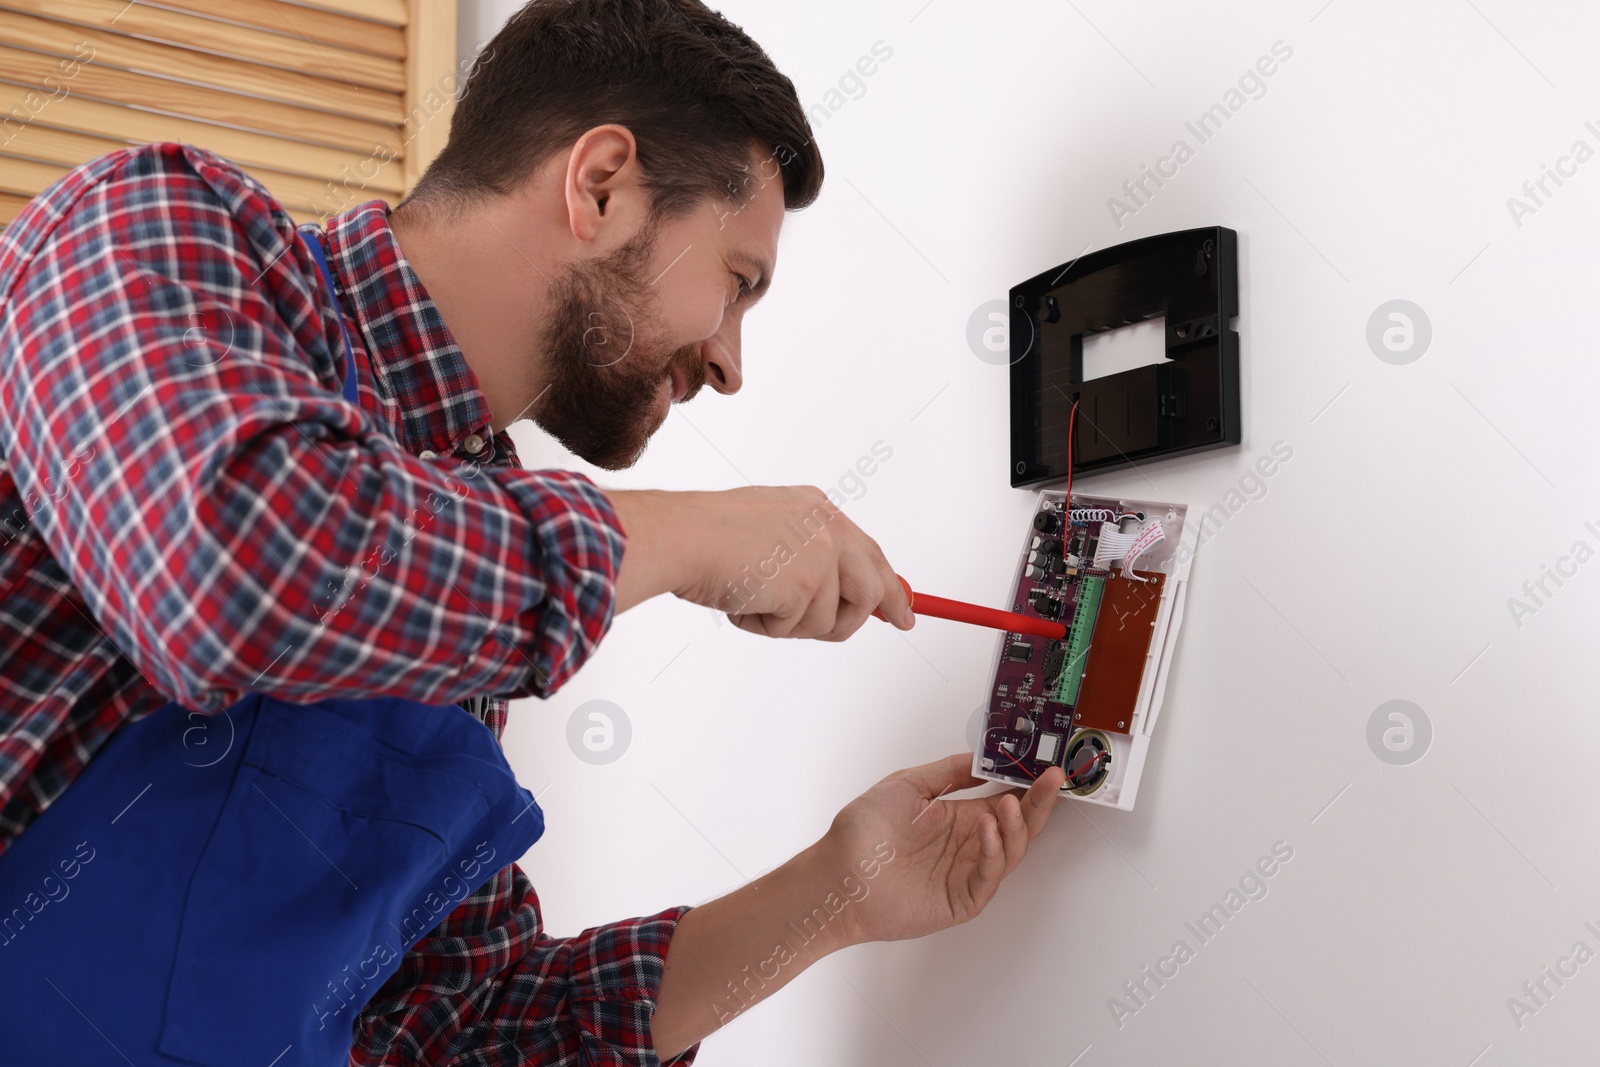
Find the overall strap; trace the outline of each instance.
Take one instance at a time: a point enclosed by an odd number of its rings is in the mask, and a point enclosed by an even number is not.
[[[308,225],[298,230],[306,242],[316,263],[326,291],[337,309],[345,356],[346,373],[343,382],[343,396],[352,403],[359,403],[358,398],[355,363],[352,343],[344,319],[343,312],[332,276],[325,248],[320,234],[316,228]]]

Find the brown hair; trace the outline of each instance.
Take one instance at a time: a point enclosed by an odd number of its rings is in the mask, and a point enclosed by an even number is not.
[[[815,201],[823,180],[823,163],[792,82],[743,30],[696,0],[529,0],[480,53],[466,81],[451,122],[447,143],[406,200],[448,206],[511,190],[547,160],[594,126],[616,122],[633,132],[645,181],[652,191],[654,214],[670,219],[715,193],[738,200],[752,180],[752,151],[772,152],[761,177],[771,180],[781,170],[786,209],[799,209]]]

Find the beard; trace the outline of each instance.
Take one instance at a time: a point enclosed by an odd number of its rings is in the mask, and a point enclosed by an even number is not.
[[[667,415],[658,403],[662,383],[676,365],[687,388],[682,400],[692,399],[704,383],[706,372],[696,344],[673,348],[657,340],[650,328],[655,321],[652,286],[644,279],[655,245],[655,225],[650,225],[618,251],[591,263],[572,265],[553,281],[554,313],[541,338],[548,382],[533,419],[575,455],[604,470],[620,470],[636,462]]]

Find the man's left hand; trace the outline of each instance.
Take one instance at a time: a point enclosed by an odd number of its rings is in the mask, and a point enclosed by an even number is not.
[[[971,753],[963,753],[889,775],[839,812],[819,847],[833,855],[840,869],[853,868],[859,879],[862,859],[881,861],[865,895],[844,909],[852,942],[915,938],[959,924],[979,914],[993,897],[1001,881],[1017,867],[1053,810],[1065,776],[1060,767],[1050,767],[1026,790],[1014,789],[975,798],[941,800],[949,792],[985,784],[970,773]],[[893,850],[891,859],[882,863],[885,843]]]

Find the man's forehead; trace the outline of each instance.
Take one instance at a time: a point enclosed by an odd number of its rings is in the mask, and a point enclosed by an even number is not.
[[[739,202],[725,204],[718,212],[718,227],[727,264],[765,282],[774,269],[779,234],[785,213],[781,177],[763,180],[759,179]]]
[[[782,177],[773,161],[753,164],[740,174],[738,181],[730,184],[728,194],[721,205],[721,210],[732,216],[760,218],[770,223],[775,219],[781,219],[784,209],[784,197]]]

